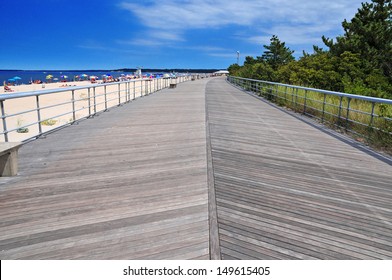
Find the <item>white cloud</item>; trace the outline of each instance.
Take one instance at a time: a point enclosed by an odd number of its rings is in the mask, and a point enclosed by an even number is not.
[[[151,1],[138,3],[125,1],[120,4],[121,8],[127,10],[137,17],[140,22],[151,30],[147,37],[162,41],[181,41],[186,31],[194,29],[216,29],[232,25],[252,27],[252,32],[259,32],[259,37],[252,37],[255,33],[243,36],[248,40],[256,42],[261,38],[263,43],[268,43],[271,34],[276,34],[283,40],[293,44],[314,42],[315,38],[319,38],[324,34],[340,28],[340,24],[345,18],[351,19],[363,0],[320,0],[316,1],[300,0],[252,0],[242,1],[220,0],[170,0],[166,1],[158,0]],[[267,42],[264,40],[268,37]]]

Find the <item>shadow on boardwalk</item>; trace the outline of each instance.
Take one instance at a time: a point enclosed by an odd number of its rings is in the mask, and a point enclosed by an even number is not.
[[[221,78],[208,80],[198,80],[181,84],[175,89],[168,89],[125,105],[25,145],[20,151],[20,174],[15,178],[0,178],[0,259],[207,259],[211,257],[210,247],[225,259],[392,259],[392,167],[269,105],[232,87]],[[217,226],[212,220],[217,212]]]

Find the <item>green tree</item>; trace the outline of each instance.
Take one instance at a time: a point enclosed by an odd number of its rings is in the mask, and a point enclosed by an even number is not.
[[[345,34],[336,38],[336,42],[332,39],[323,37],[324,44],[329,47],[332,54],[339,56],[346,52],[350,52],[354,54],[359,54],[361,58],[365,62],[362,66],[369,72],[375,68],[380,69],[392,82],[392,0],[372,0],[372,3],[362,3],[362,6],[351,21],[344,20],[342,24]]]
[[[241,67],[241,66],[236,63],[231,65],[228,68],[229,74],[233,76],[237,76],[239,71],[240,71]]]
[[[276,71],[279,67],[284,65],[290,62],[295,60],[293,56],[294,51],[290,50],[289,48],[285,46],[285,42],[281,42],[277,36],[273,35],[270,40],[270,45],[264,45],[262,46],[266,49],[263,54],[261,58],[264,61],[268,64]]]
[[[251,56],[246,56],[245,58],[244,65],[252,65],[257,63],[258,62],[257,59],[256,59]]]

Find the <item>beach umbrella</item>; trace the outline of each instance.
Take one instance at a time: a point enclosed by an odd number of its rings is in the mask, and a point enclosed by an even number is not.
[[[81,80],[82,78],[83,80],[88,78],[88,75],[86,74],[81,74],[80,76]]]
[[[67,79],[69,77],[66,75],[62,75],[61,78],[63,79]]]
[[[46,78],[48,80],[52,79],[53,77],[53,75],[47,75]]]
[[[21,80],[22,78],[18,76],[16,76],[12,78],[16,81],[17,80]]]

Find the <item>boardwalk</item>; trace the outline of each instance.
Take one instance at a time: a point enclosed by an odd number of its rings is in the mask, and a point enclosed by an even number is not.
[[[215,79],[207,85],[207,100],[218,215],[222,259],[392,259],[392,167],[313,127],[253,97],[243,93]]]
[[[45,138],[26,144],[20,151],[20,174],[13,178],[0,178],[0,259],[207,259],[212,258],[233,259],[392,259],[392,167],[321,130],[228,85],[223,78],[187,82],[140,99],[49,135]]]
[[[24,146],[20,151],[20,175],[12,179],[1,178],[0,195],[0,259],[178,259],[209,258],[206,142],[204,81],[178,84],[177,89],[166,90],[139,99],[129,104],[115,108],[98,116],[54,133]]]

